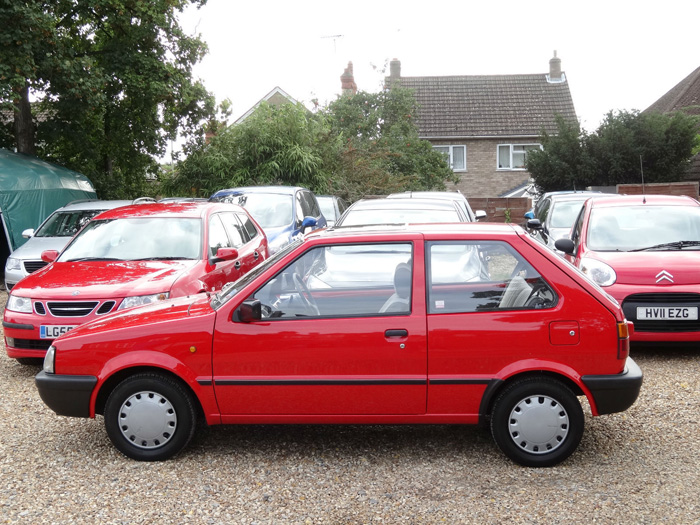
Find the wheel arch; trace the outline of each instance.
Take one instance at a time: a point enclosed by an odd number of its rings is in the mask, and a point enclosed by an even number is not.
[[[570,389],[577,396],[586,395],[580,385],[571,378],[561,373],[548,370],[530,370],[522,373],[515,374],[504,379],[493,379],[487,386],[482,396],[479,412],[479,425],[485,426],[489,423],[495,402],[499,396],[508,386],[517,381],[534,378],[546,378],[556,380],[560,382]]]

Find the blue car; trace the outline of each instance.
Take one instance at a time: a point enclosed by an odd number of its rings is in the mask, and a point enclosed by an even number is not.
[[[269,251],[271,255],[290,243],[293,239],[310,231],[326,227],[326,220],[321,211],[316,197],[310,190],[301,187],[283,186],[253,186],[219,190],[210,197],[209,201],[228,202],[236,204],[244,207],[262,227],[268,239]]]

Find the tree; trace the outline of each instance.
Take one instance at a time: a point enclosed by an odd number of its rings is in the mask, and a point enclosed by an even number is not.
[[[1,145],[55,161],[88,176],[102,197],[132,197],[144,192],[145,175],[158,169],[157,158],[162,157],[169,141],[180,133],[186,136],[204,132],[202,122],[213,114],[214,100],[201,83],[192,79],[191,68],[206,53],[206,45],[198,38],[184,35],[175,15],[191,4],[201,7],[207,0],[27,0],[22,2],[5,2],[0,8],[0,22],[4,28],[0,38],[0,104],[14,113],[14,130],[0,135]]]
[[[645,183],[679,181],[688,168],[694,150],[700,143],[698,132],[699,119],[680,112],[669,114],[610,111],[595,133],[587,134],[578,124],[557,119],[557,135],[543,134],[541,138],[543,150],[529,153],[525,164],[540,192],[585,188],[589,186],[607,186],[625,183],[641,183],[642,169]]]
[[[455,177],[441,153],[435,152],[427,141],[420,140],[412,116],[415,112],[415,99],[409,91],[396,89],[375,94],[360,92],[353,96],[345,95],[317,113],[311,113],[302,105],[271,106],[264,103],[242,123],[225,129],[206,142],[200,139],[187,145],[187,158],[178,164],[176,173],[163,184],[162,189],[167,193],[207,196],[221,188],[257,184],[281,184],[305,186],[317,193],[331,193],[352,200],[368,195],[384,194],[401,190],[444,189],[444,182]]]

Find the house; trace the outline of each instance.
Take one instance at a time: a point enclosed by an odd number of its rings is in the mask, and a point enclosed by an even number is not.
[[[484,75],[407,77],[401,76],[401,62],[397,59],[390,61],[390,76],[385,79],[388,87],[397,85],[414,90],[419,107],[416,121],[420,137],[432,143],[435,148],[445,153],[455,173],[461,176],[454,188],[469,196],[494,197],[511,195],[528,186],[530,175],[525,168],[525,155],[532,149],[540,148],[539,139],[543,130],[549,133],[556,133],[556,114],[572,122],[577,120],[568,82],[556,53],[549,63],[549,73],[509,75]]]
[[[643,111],[650,112],[671,113],[677,111],[681,111],[687,114],[700,116],[700,67],[698,67],[653,104]],[[700,152],[694,156],[689,169],[684,180],[693,181],[700,181]]]
[[[273,106],[277,106],[287,104],[297,104],[297,101],[279,87],[276,87],[266,95],[245,113],[236,120],[233,125],[240,124],[254,112],[259,107],[261,103],[266,102]]]

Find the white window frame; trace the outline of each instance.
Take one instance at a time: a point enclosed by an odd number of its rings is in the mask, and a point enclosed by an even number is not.
[[[538,143],[529,143],[525,144],[497,144],[497,154],[496,158],[497,170],[502,171],[526,171],[526,167],[514,167],[513,156],[515,148],[531,148],[532,149],[537,148],[542,149],[542,145]],[[500,166],[500,156],[501,148],[505,148],[509,148],[509,166]],[[523,149],[523,153],[527,153],[527,149]]]
[[[434,145],[433,149],[440,151],[440,147],[441,148],[447,148],[448,152],[441,151],[443,153],[447,153],[448,157],[448,161],[449,165],[453,172],[467,172],[467,152],[466,145]],[[463,154],[464,162],[464,166],[461,168],[454,168],[454,150],[458,148],[463,150]]]

